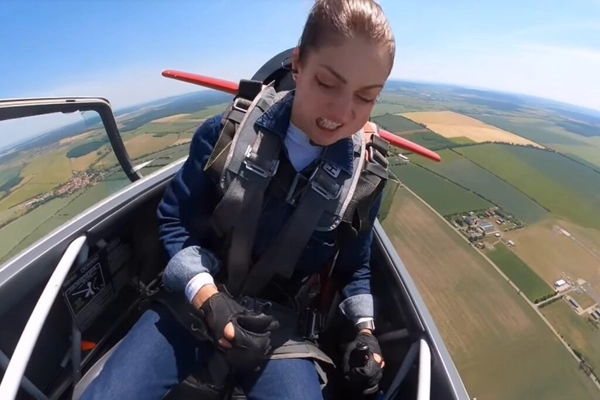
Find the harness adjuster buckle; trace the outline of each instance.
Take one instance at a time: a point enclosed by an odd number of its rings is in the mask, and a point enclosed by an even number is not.
[[[233,101],[232,105],[232,109],[237,110],[243,113],[245,113],[248,111],[248,107],[243,106],[239,106],[245,102],[247,103],[249,101],[241,97],[236,97]]]
[[[252,147],[253,146],[249,145],[245,153],[245,158],[243,162],[247,170],[248,170],[264,178],[273,177],[277,172],[279,165],[279,160],[270,160],[266,163],[264,163],[268,165],[260,165],[252,160],[256,159],[257,154],[252,152]]]
[[[340,195],[342,188],[335,180],[327,175],[321,168],[317,168],[314,173],[310,183],[311,188],[327,200],[331,200],[336,199]]]

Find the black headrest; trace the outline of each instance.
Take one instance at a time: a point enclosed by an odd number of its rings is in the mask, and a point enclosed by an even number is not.
[[[291,90],[295,88],[295,83],[292,78],[291,67],[291,63],[294,47],[281,52],[269,60],[256,72],[252,78],[252,80],[261,80],[265,85],[275,80],[275,89],[278,91],[287,90]]]

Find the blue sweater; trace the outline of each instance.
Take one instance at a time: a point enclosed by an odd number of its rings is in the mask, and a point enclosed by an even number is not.
[[[217,203],[215,186],[203,170],[208,160],[222,128],[222,116],[218,115],[207,120],[198,128],[193,137],[188,158],[168,186],[157,210],[160,239],[169,260],[162,279],[168,291],[183,291],[191,280],[199,275],[208,273],[213,276],[223,268],[221,260],[208,248],[209,219]],[[341,311],[353,322],[374,316],[370,279],[370,255],[373,232],[369,231],[361,234],[351,243],[340,251],[334,272],[337,281],[341,284],[343,301],[340,306]],[[293,212],[293,206],[274,198],[265,198],[263,211],[259,221],[253,251],[254,256],[262,255]],[[335,253],[335,232],[315,232],[296,265],[294,277],[299,278],[318,272]],[[256,123],[285,139],[290,127],[290,118],[294,92],[290,92],[258,119]],[[324,157],[330,162],[349,172],[353,172],[353,141],[349,138],[341,140],[330,146]],[[285,140],[286,150],[301,151],[296,140]],[[370,219],[374,221],[381,204],[381,195],[370,212]],[[305,166],[306,157],[291,155],[292,164]]]

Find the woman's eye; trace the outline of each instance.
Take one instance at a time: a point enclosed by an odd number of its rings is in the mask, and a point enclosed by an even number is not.
[[[332,88],[333,86],[325,84],[325,83],[320,80],[321,79],[316,78],[318,85],[324,88]]]
[[[375,99],[371,99],[365,98],[361,96],[357,96],[360,100],[366,103],[371,103],[376,101],[376,97]]]

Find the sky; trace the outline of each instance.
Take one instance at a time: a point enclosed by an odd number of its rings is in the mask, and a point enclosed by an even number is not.
[[[162,70],[175,69],[234,80],[251,76],[266,61],[274,55],[297,44],[312,0],[176,0],[0,0],[0,98],[55,96],[105,96],[115,109],[167,96],[198,90],[196,86],[161,77]],[[455,84],[534,95],[600,110],[600,0],[509,0],[505,1],[469,0],[381,0],[381,4],[393,28],[397,47],[395,64],[390,78]],[[8,139],[0,137],[0,147]]]

